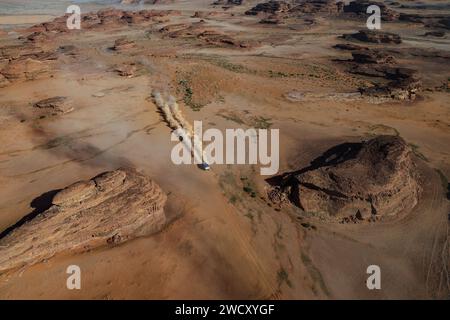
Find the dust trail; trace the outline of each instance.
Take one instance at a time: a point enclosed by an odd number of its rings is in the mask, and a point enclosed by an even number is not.
[[[174,97],[173,96],[169,96],[169,100],[168,104],[173,115],[176,120],[178,121],[182,128],[186,130],[190,135],[194,135],[194,131],[190,123],[184,118]]]
[[[201,147],[201,140],[194,132],[192,125],[185,118],[182,113],[176,100],[173,96],[169,96],[168,102],[165,101],[160,92],[153,90],[152,95],[157,106],[163,114],[165,120],[171,129],[175,131],[180,129],[184,131],[185,134],[189,141],[183,141],[188,149],[193,153],[194,159],[196,164],[208,163],[208,160],[204,154]]]
[[[159,92],[155,91],[152,94],[152,95],[157,106],[162,112],[165,120],[169,126],[172,130],[182,129],[183,128],[181,125],[173,116],[169,106],[168,105],[163,99],[161,94]]]

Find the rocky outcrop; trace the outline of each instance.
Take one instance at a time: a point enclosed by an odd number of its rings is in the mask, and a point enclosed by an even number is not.
[[[212,3],[214,5],[220,5],[229,7],[230,6],[239,6],[243,4],[244,0],[217,0]]]
[[[36,102],[36,103],[32,106],[40,110],[49,115],[55,115],[62,114],[70,112],[74,110],[74,108],[72,104],[72,101],[66,97],[60,96],[56,96],[58,97],[53,97]]]
[[[380,78],[384,80],[380,81],[374,81],[373,85],[368,87],[360,87],[359,90],[362,95],[373,98],[379,102],[392,99],[397,100],[414,101],[422,87],[422,84],[415,70],[409,68],[399,67],[395,58],[382,49],[374,49],[352,44],[338,44],[333,47],[342,50],[348,50],[351,52],[353,59],[346,62],[341,61],[341,63],[346,63],[348,66],[347,72],[369,77]]]
[[[367,12],[367,8],[372,5],[376,5],[380,8],[381,14],[381,19],[385,21],[394,21],[398,19],[400,15],[399,13],[391,9],[385,4],[381,2],[370,1],[364,0],[358,0],[356,1],[352,1],[347,5],[344,6],[343,10],[346,15],[358,18],[368,19],[366,18],[370,15]]]
[[[417,71],[409,68],[395,66],[396,62],[393,57],[380,51],[367,49],[352,52],[354,62],[348,70],[350,73],[373,77],[379,77],[388,81],[384,83],[375,82],[373,86],[369,87],[360,87],[361,94],[383,100],[390,99],[405,101],[411,101],[416,99],[417,95],[422,88],[422,84],[417,74]]]
[[[127,77],[130,78],[136,76],[136,74],[138,71],[138,67],[135,63],[131,62],[133,63],[126,63],[115,67],[114,70],[117,74],[123,77]]]
[[[362,49],[360,50],[356,50],[352,52],[353,61],[357,63],[358,64],[384,64],[395,63],[395,61],[394,57],[381,51],[376,50]]]
[[[429,37],[436,37],[441,38],[445,37],[446,33],[443,31],[429,31],[431,32],[427,32],[422,36]]]
[[[290,11],[290,13],[303,15],[307,14],[333,16],[337,15],[343,12],[344,3],[343,1],[329,0],[312,0],[310,1],[295,1],[293,7]]]
[[[0,48],[0,87],[4,87],[16,81],[30,80],[43,78],[51,74],[51,62],[57,59],[58,55],[57,52],[47,50],[29,43],[26,43],[22,45],[11,45]]]
[[[349,34],[343,35],[343,38],[347,40],[358,40],[363,42],[378,43],[388,43],[399,44],[402,42],[400,36],[392,33],[384,32],[373,30],[361,30],[358,32],[353,34]]]
[[[121,3],[126,5],[129,4],[170,4],[174,2],[174,0],[122,0]]]
[[[78,182],[54,194],[50,203],[40,211],[35,212],[1,234],[0,239],[0,272],[10,269],[40,262],[62,252],[73,251],[83,251],[102,246],[119,243],[160,230],[166,222],[164,207],[167,198],[165,194],[157,184],[146,176],[131,169],[121,169],[104,173],[90,180]]]
[[[159,30],[163,35],[172,38],[186,38],[197,39],[211,45],[223,47],[248,48],[255,45],[246,41],[241,41],[236,39],[231,35],[215,31],[211,29],[205,28],[205,23],[206,22],[202,21],[194,23],[190,24],[176,24],[168,25],[164,27]]]
[[[112,46],[112,50],[117,51],[125,51],[136,47],[136,43],[133,41],[129,40],[125,38],[120,38],[116,40],[113,47]]]
[[[257,4],[257,5],[244,13],[247,15],[270,14],[274,14],[287,13],[292,7],[293,6],[289,3],[284,1],[278,1],[273,0],[266,2]]]
[[[0,69],[0,74],[10,82],[20,80],[31,80],[40,78],[45,76],[49,74],[50,70],[49,65],[42,61],[37,60],[30,58],[24,59],[18,59],[10,61],[1,71]]]
[[[94,12],[82,14],[81,19],[81,30],[100,29],[108,29],[150,22],[158,22],[159,18],[171,15],[179,15],[180,12],[169,10],[152,10],[130,11],[115,9],[104,9],[94,13]],[[79,30],[69,30],[66,25],[68,14],[57,18],[52,21],[39,24],[29,28],[29,31],[33,32],[41,37],[49,36],[60,33],[74,32]],[[31,40],[35,40],[36,36],[34,36]]]
[[[423,24],[426,27],[432,28],[445,29],[450,30],[450,15],[438,14],[419,14],[401,13],[399,19],[399,20],[404,21]]]
[[[421,190],[415,157],[411,149],[403,139],[397,136],[378,136],[372,139],[358,143],[347,143],[334,147],[312,162],[310,166],[297,172],[285,174],[281,179],[278,188],[279,192],[271,193],[279,195],[283,192],[288,197],[278,196],[273,199],[289,199],[296,205],[308,212],[321,213],[343,222],[356,221],[372,221],[387,216],[395,216],[411,210],[417,204]]]
[[[385,84],[375,84],[375,86],[367,88],[360,88],[360,92],[365,95],[382,99],[409,100],[415,100],[419,91],[421,90],[422,84],[420,80],[414,77],[407,77],[392,81]]]
[[[340,1],[330,0],[293,1],[278,1],[272,0],[267,2],[258,4],[256,6],[245,12],[246,15],[271,15],[273,20],[276,17],[301,17],[307,15],[321,15],[330,16],[340,14],[343,10],[344,3]]]

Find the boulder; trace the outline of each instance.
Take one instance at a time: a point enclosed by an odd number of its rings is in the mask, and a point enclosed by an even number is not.
[[[53,97],[36,102],[33,106],[51,115],[62,114],[70,112],[74,110],[71,100],[66,97],[60,96],[55,96],[57,97]]]

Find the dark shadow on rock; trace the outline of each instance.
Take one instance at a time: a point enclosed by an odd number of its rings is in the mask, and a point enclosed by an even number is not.
[[[450,183],[448,183],[447,188],[447,199],[450,200]]]
[[[286,173],[266,179],[266,182],[273,186],[278,186],[282,187],[290,184],[291,179],[300,174],[310,171],[315,170],[322,167],[335,166],[341,163],[355,158],[358,154],[362,147],[362,142],[357,142],[355,143],[343,143],[333,147],[324,152],[323,154],[312,161],[309,166],[299,170],[291,172]]]
[[[52,205],[52,201],[54,197],[61,189],[53,190],[45,193],[32,200],[30,205],[34,210],[30,213],[25,216],[20,220],[0,233],[0,240],[9,234],[9,233],[35,218],[35,217],[49,209]]]

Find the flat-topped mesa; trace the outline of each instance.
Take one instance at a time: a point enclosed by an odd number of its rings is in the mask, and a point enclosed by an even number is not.
[[[421,188],[418,181],[418,174],[414,156],[411,149],[403,139],[397,136],[378,136],[370,140],[359,143],[347,143],[334,147],[312,162],[310,167],[301,170],[290,174],[284,175],[280,187],[282,191],[286,193],[293,203],[307,212],[323,213],[342,222],[365,220],[372,221],[385,216],[395,216],[401,213],[410,211],[417,204]]]
[[[166,222],[164,207],[167,197],[158,185],[148,177],[137,172],[133,169],[121,169],[104,173],[90,180],[77,182],[56,193],[49,208],[42,213],[32,214],[28,217],[26,222],[17,224],[0,239],[0,272],[15,268],[40,262],[62,252],[73,251],[82,251],[110,244],[120,243],[141,236],[147,235],[162,229]]]

